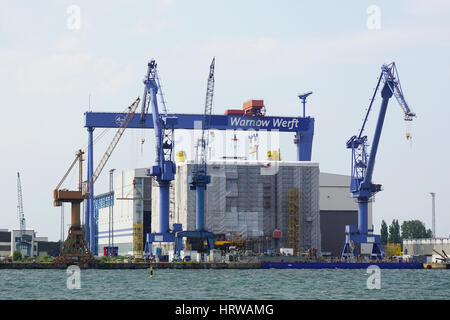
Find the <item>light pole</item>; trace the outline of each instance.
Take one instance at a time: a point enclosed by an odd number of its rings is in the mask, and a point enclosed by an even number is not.
[[[430,192],[430,193],[432,197],[432,233],[434,239],[436,237],[435,228],[435,197],[436,193],[432,192]]]
[[[114,245],[114,236],[113,215],[113,195],[114,191],[113,184],[113,174],[115,170],[116,169],[112,169],[109,171],[110,175],[110,190],[109,201],[110,199],[109,206],[109,236],[108,243],[107,256],[110,257],[112,248]]]

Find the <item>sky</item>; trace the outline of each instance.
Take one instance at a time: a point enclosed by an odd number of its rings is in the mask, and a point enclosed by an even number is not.
[[[351,153],[345,146],[346,141],[359,131],[382,64],[396,61],[405,98],[418,117],[406,125],[400,107],[394,98],[390,100],[378,151],[373,180],[385,189],[376,195],[373,207],[375,232],[383,221],[420,219],[431,229],[431,192],[436,192],[436,235],[442,237],[450,236],[450,172],[447,164],[450,154],[447,131],[450,114],[446,97],[450,87],[450,2],[443,0],[419,1],[252,1],[191,1],[169,0],[137,1],[1,1],[0,6],[0,73],[1,107],[6,120],[0,128],[2,155],[0,162],[0,229],[18,228],[17,209],[17,171],[21,174],[24,210],[27,226],[36,230],[38,235],[56,241],[60,236],[60,209],[53,206],[52,192],[74,159],[76,150],[87,148],[88,137],[83,118],[86,111],[123,112],[143,91],[143,79],[149,59],[156,59],[169,113],[203,113],[206,83],[212,57],[216,57],[214,103],[213,113],[222,114],[228,108],[239,108],[248,99],[263,99],[269,115],[299,116],[302,111],[297,94],[313,90],[307,102],[307,115],[316,118],[312,160],[319,163],[321,172],[350,175]],[[154,158],[153,131],[127,130],[96,183],[96,194],[108,191],[108,169],[124,170],[152,165]],[[105,151],[115,132],[95,129],[94,166]],[[280,134],[281,157],[285,160],[296,160],[292,134]],[[381,100],[378,95],[365,132],[371,142]],[[65,187],[76,188],[76,174],[70,174]],[[176,132],[179,143],[190,132]],[[411,133],[412,141],[406,140],[406,133]],[[70,220],[67,206],[66,221]],[[230,146],[228,156],[234,152]]]

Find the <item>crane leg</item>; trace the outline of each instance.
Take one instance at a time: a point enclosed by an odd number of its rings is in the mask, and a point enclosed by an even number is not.
[[[358,230],[360,234],[368,235],[368,204],[367,200],[365,201],[358,202]]]
[[[160,209],[159,214],[159,233],[163,234],[169,232],[169,210],[170,196],[169,192],[170,182],[168,181],[160,181],[159,184],[160,194],[159,205]]]
[[[80,203],[75,203],[74,201],[71,205],[71,228],[75,230],[81,229],[80,228],[81,225],[80,220]]]
[[[304,131],[300,131],[296,133],[295,138],[295,142],[297,145],[297,161],[311,161],[312,149],[312,145],[314,133],[314,119],[310,119],[308,123],[310,125],[309,126],[308,130]]]
[[[95,239],[96,223],[94,217],[94,186],[92,185],[90,189],[89,198],[87,201],[88,212],[88,216],[86,221],[88,221],[89,229],[87,232],[89,236],[87,237],[87,241],[89,244],[91,252],[96,253],[95,250],[96,246]],[[89,141],[88,164],[88,180],[86,181],[91,181],[93,174],[94,167],[93,162],[93,134],[94,128],[90,127],[88,128],[89,136]]]
[[[196,230],[199,231],[204,231],[204,199],[205,187],[199,186],[197,186],[196,191]]]
[[[55,259],[55,263],[71,263],[75,262],[86,263],[95,263],[96,261],[90,250],[83,233],[80,222],[80,201],[72,201],[71,204],[71,226],[69,230],[67,238],[64,243],[59,256]]]

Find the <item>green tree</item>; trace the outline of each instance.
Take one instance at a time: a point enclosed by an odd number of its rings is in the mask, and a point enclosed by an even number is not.
[[[429,229],[427,230],[424,224],[424,223],[419,220],[410,220],[408,221],[404,221],[401,226],[401,230],[402,238],[405,239],[414,239],[431,238],[432,236],[432,231]]]
[[[382,219],[380,235],[381,244],[386,245],[388,241],[388,227],[385,221],[383,220]]]
[[[15,250],[13,253],[13,261],[18,261],[22,260],[22,255],[20,251],[21,250]]]
[[[388,241],[391,243],[401,243],[402,241],[400,233],[400,228],[398,220],[396,220],[394,219],[392,223],[389,227],[389,232]]]

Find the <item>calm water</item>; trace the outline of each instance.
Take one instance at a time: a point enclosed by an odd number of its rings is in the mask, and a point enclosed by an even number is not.
[[[149,278],[149,270],[80,270],[81,289],[68,290],[66,283],[69,275],[63,270],[0,270],[0,299],[95,299],[180,299],[261,299],[265,300],[276,299],[395,299],[450,299],[450,270],[381,270],[381,289],[368,290],[366,281],[370,275],[364,270],[325,270],[265,269],[263,270],[153,270],[153,278]]]

